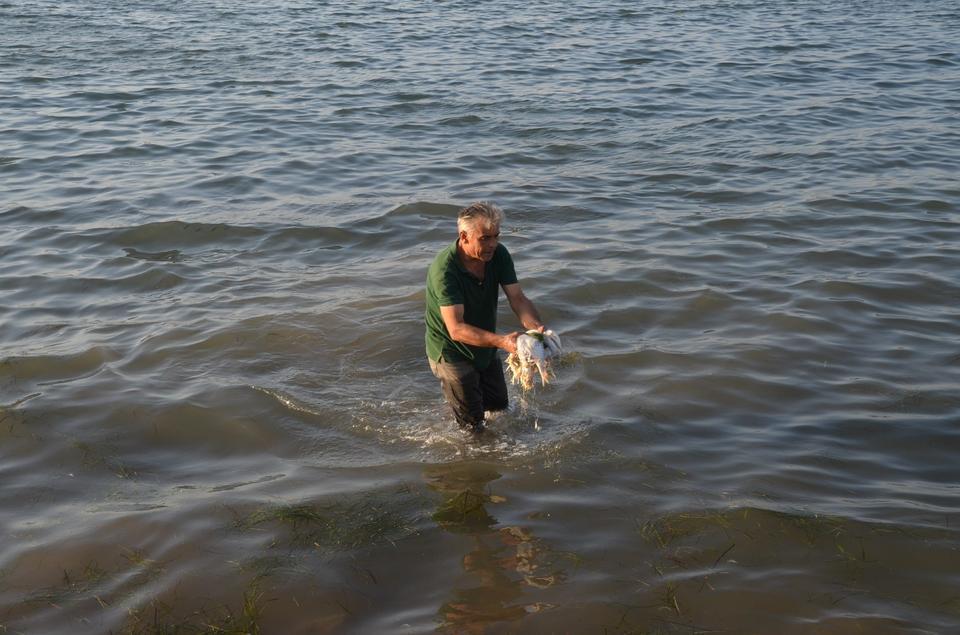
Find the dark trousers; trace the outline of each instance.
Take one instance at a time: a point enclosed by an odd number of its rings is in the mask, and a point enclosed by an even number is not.
[[[486,368],[478,371],[469,361],[449,361],[442,359],[438,362],[429,359],[432,372],[440,380],[442,392],[446,401],[452,408],[456,421],[461,427],[482,428],[485,411],[505,410],[508,405],[508,394],[501,361],[497,355]]]

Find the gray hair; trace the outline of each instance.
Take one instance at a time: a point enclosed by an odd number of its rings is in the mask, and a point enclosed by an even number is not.
[[[471,204],[461,210],[458,216],[458,231],[468,231],[475,228],[480,221],[490,225],[500,226],[504,219],[504,214],[500,207],[491,202],[485,201],[479,201]]]

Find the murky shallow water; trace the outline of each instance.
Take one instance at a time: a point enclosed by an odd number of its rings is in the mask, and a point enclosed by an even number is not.
[[[0,5],[0,549],[0,630],[30,633],[157,632],[260,628],[264,632],[532,632],[945,633],[960,625],[960,430],[960,254],[959,189],[960,17],[948,3],[582,2],[568,3],[299,3],[5,2]],[[422,282],[431,256],[451,239],[457,206],[480,197],[498,200],[508,212],[505,236],[526,290],[575,355],[552,387],[515,402],[480,443],[454,432],[422,354]]]

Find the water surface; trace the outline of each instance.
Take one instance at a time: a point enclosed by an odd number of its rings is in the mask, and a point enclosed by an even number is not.
[[[29,2],[0,3],[0,630],[16,633],[201,632],[218,628],[276,633],[521,632],[947,633],[960,626],[960,221],[960,49],[960,14],[947,2],[512,2]],[[550,388],[520,396],[479,443],[455,431],[423,354],[423,281],[431,256],[453,239],[457,207],[476,199],[496,199],[508,212],[503,241],[514,255],[525,290],[574,354]],[[501,325],[517,325],[504,305]]]

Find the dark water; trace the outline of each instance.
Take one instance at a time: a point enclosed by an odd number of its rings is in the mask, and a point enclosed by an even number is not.
[[[26,2],[5,0],[0,11],[0,631],[13,633],[316,632],[667,633],[946,633],[960,631],[960,13],[954,2],[602,2]],[[508,212],[504,235],[526,290],[574,355],[550,388],[523,398],[492,424],[495,436],[475,443],[454,431],[423,356],[422,282],[432,254],[453,239],[457,207],[474,199],[496,199]]]

